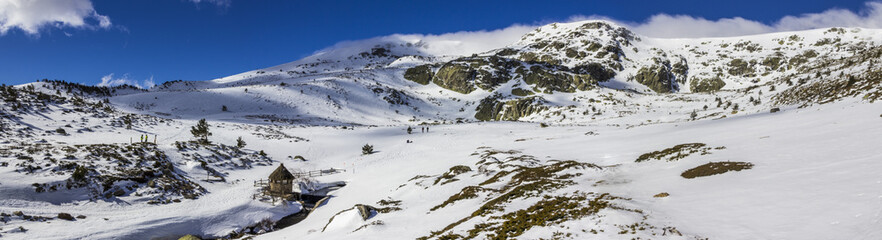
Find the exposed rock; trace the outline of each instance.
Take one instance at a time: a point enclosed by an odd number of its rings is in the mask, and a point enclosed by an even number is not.
[[[75,219],[71,214],[65,213],[59,213],[57,216],[57,218],[70,221],[74,221]]]
[[[369,205],[360,204],[356,204],[355,206],[363,220],[367,220],[368,219],[373,215],[372,212],[377,212],[375,208]]]
[[[423,85],[426,85],[430,83],[434,74],[432,71],[431,65],[425,64],[427,65],[422,65],[407,69],[404,74],[404,78],[411,81],[416,82]]]
[[[444,88],[466,94],[470,93],[478,88],[491,91],[501,84],[510,80],[509,70],[519,65],[519,63],[495,56],[487,57],[475,57],[461,58],[444,64],[432,78],[432,82]]]
[[[497,94],[483,99],[477,108],[476,119],[484,121],[514,121],[519,119],[548,109],[548,107],[543,105],[545,102],[544,98],[534,96],[530,97],[506,101],[505,102],[497,100],[502,97]]]
[[[454,63],[447,63],[442,66],[434,76],[432,82],[444,88],[466,94],[470,93],[475,89],[472,84],[477,73],[473,70],[466,66]]]
[[[754,68],[751,66],[752,64],[744,60],[736,58],[732,60],[728,63],[729,70],[728,68],[728,73],[733,76],[752,77],[754,76]]]
[[[634,77],[637,82],[644,85],[648,87],[652,90],[658,93],[669,93],[675,90],[673,83],[674,76],[668,68],[664,66],[660,65],[656,65],[648,68],[646,67],[640,69]]]
[[[690,81],[690,88],[691,92],[712,92],[717,91],[723,88],[727,84],[723,80],[718,77],[706,78],[701,78],[693,77]]]
[[[676,81],[680,84],[685,84],[688,78],[688,72],[689,68],[688,63],[685,58],[681,57],[679,57],[679,61],[675,63],[671,66],[671,71],[675,76]]]
[[[196,236],[192,235],[187,234],[189,235],[186,235],[178,239],[179,240],[200,240],[202,239]]]
[[[520,88],[513,88],[511,92],[512,95],[519,96],[525,96],[534,95],[534,91],[533,93],[532,91]]]

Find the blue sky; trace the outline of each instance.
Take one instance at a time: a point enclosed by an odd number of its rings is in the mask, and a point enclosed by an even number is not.
[[[638,33],[660,36],[679,36],[687,32],[696,36],[732,35],[818,27],[833,25],[871,27],[882,27],[882,5],[858,1],[826,1],[812,0],[790,1],[634,1],[630,0],[608,1],[354,1],[181,0],[0,0],[0,83],[19,84],[45,78],[99,85],[103,79],[146,85],[174,80],[207,80],[293,61],[341,41],[363,39],[399,33],[440,34],[453,32],[503,29],[513,25],[532,26],[558,21],[598,18],[612,19],[636,28]],[[25,8],[21,2],[35,1],[43,5]],[[63,14],[71,11],[75,13],[73,17]]]

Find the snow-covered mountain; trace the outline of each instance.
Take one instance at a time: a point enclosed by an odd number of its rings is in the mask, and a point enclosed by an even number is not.
[[[430,44],[416,39],[383,38],[342,48],[333,48],[294,62],[204,82],[169,82],[144,93],[117,96],[110,100],[122,106],[138,107],[144,112],[178,117],[213,116],[220,118],[260,118],[307,124],[395,125],[425,122],[463,122],[485,120],[514,120],[553,123],[586,123],[608,118],[620,123],[621,118],[643,121],[660,119],[647,113],[662,111],[677,113],[661,121],[689,118],[694,110],[700,116],[729,115],[731,105],[743,113],[763,112],[773,107],[795,104],[809,104],[834,100],[846,96],[876,95],[871,86],[878,82],[879,67],[874,63],[879,56],[882,37],[878,29],[835,28],[728,38],[686,39],[654,39],[640,36],[623,27],[605,21],[586,21],[570,23],[556,23],[541,27],[503,48],[465,56],[429,54]],[[725,104],[694,104],[711,100]],[[177,98],[183,92],[192,97]],[[837,92],[826,88],[842,88]]]
[[[727,38],[679,39],[648,38],[605,20],[547,24],[500,48],[472,53],[438,51],[456,43],[437,43],[412,37],[379,38],[330,48],[294,62],[207,81],[171,81],[150,89],[93,87],[53,80],[0,88],[0,223],[0,238],[175,239],[188,233],[206,238],[409,239],[582,239],[586,238],[763,239],[878,239],[882,194],[878,142],[881,130],[882,71],[877,63],[882,55],[882,29],[834,28]],[[298,179],[303,194],[345,181],[346,186],[329,192],[331,197],[312,210],[296,202],[275,205],[260,201],[257,180],[264,179],[281,162],[294,172],[343,168],[346,172]],[[211,129],[210,143],[198,143],[190,131],[198,119],[207,119]],[[271,229],[275,222],[300,211],[310,213],[303,221],[284,229]],[[377,152],[361,152],[364,144],[373,145]]]

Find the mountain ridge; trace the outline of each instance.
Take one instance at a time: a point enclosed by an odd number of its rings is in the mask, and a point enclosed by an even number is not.
[[[641,36],[622,26],[608,21],[589,20],[569,23],[552,23],[537,28],[503,47],[469,55],[432,55],[429,50],[434,43],[410,36],[378,38],[320,51],[316,54],[296,61],[207,81],[173,81],[158,85],[146,91],[115,94],[110,101],[124,109],[148,114],[186,118],[208,115],[223,118],[271,118],[310,125],[341,124],[374,125],[501,120],[585,124],[600,119],[615,119],[630,115],[640,115],[641,121],[672,121],[648,115],[655,110],[668,111],[682,119],[690,119],[693,112],[722,116],[732,114],[728,106],[737,106],[735,111],[756,113],[788,105],[821,103],[813,100],[829,93],[811,89],[862,86],[849,92],[852,97],[877,96],[881,90],[868,87],[879,80],[873,56],[858,59],[851,56],[877,52],[882,39],[876,29],[834,28],[722,38],[668,39]],[[667,99],[682,99],[681,104],[663,103]],[[692,104],[712,100],[721,104]],[[173,97],[184,92],[194,97]],[[854,59],[846,63],[838,60],[850,57]]]

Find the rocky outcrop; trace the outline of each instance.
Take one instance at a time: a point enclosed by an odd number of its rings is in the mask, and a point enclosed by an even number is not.
[[[421,65],[411,68],[407,69],[404,74],[404,78],[411,81],[416,82],[423,85],[426,85],[430,83],[434,74],[432,70],[431,65],[425,64],[427,65]]]
[[[658,93],[669,93],[675,91],[674,84],[673,80],[675,79],[669,68],[662,65],[653,65],[655,66],[641,68],[634,77],[637,82],[644,85],[648,87],[652,90]]]
[[[693,77],[690,81],[690,90],[695,93],[700,92],[712,92],[717,91],[723,88],[727,84],[723,80],[718,77],[706,78],[701,78]]]
[[[437,85],[447,89],[461,93],[467,94],[475,90],[473,83],[477,73],[467,65],[463,65],[455,63],[447,63],[440,68],[437,74],[435,74],[432,81]]]
[[[511,78],[509,71],[520,63],[495,56],[488,56],[486,57],[473,57],[461,58],[444,64],[432,78],[432,82],[444,88],[466,94],[470,93],[478,88],[491,91],[501,84],[510,80]]]
[[[496,94],[482,100],[476,110],[477,110],[475,118],[482,121],[515,121],[519,119],[548,109],[548,107],[544,105],[545,101],[543,98],[535,96],[505,101],[500,100],[501,96],[502,95]]]

